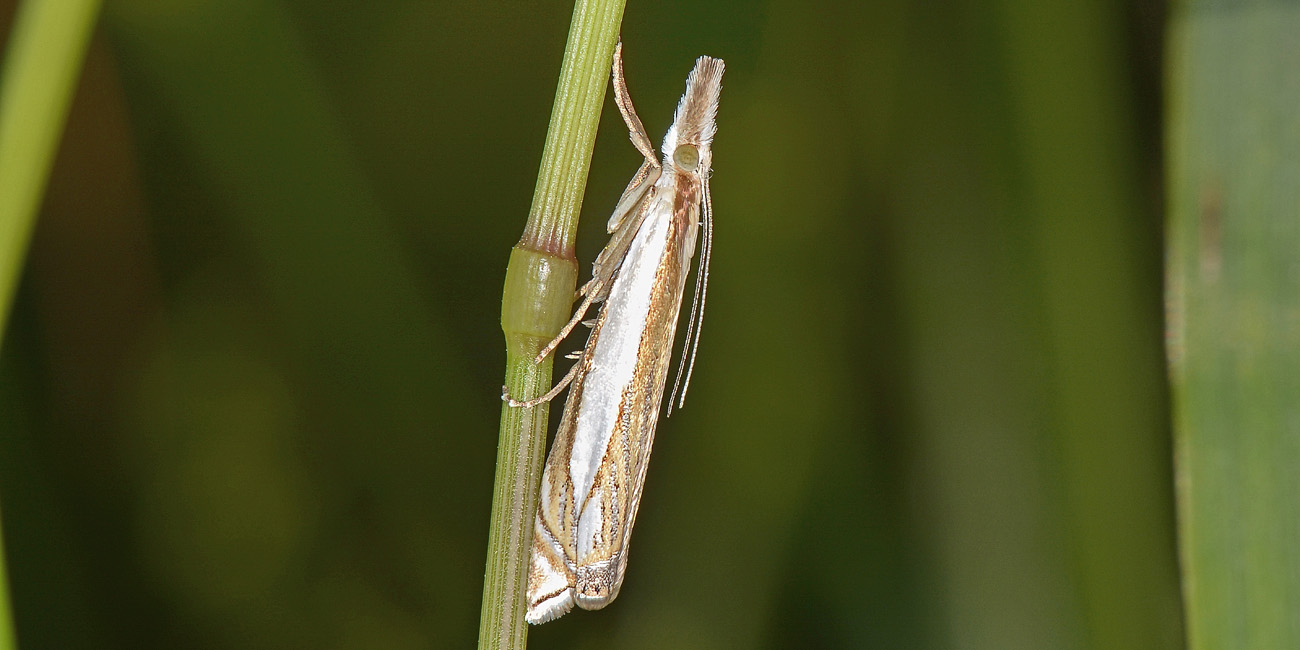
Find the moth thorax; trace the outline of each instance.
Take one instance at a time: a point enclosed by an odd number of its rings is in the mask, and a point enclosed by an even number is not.
[[[700,160],[700,154],[698,148],[692,144],[683,144],[676,147],[673,153],[673,160],[675,165],[679,168],[685,171],[692,172],[696,171]]]

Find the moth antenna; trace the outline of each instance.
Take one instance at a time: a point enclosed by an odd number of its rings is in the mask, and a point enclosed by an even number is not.
[[[697,268],[696,276],[697,278],[687,330],[684,340],[682,352],[674,382],[673,390],[668,403],[666,417],[671,417],[677,398],[677,394],[681,388],[687,357],[687,353],[691,345],[692,337],[694,336],[695,326],[698,314],[701,284],[701,274]],[[702,263],[705,252],[705,243],[701,241],[700,260]]]
[[[702,327],[705,294],[707,290],[708,263],[711,253],[712,231],[712,219],[711,200],[706,176],[702,186],[704,196],[703,211],[703,230],[699,261],[697,267],[695,288],[690,317],[672,393],[669,400],[666,417],[671,415],[680,387],[682,399],[678,403],[678,408],[684,407],[684,400],[695,358],[695,351],[698,347],[698,341]],[[690,364],[687,368],[687,353],[690,349]],[[684,385],[683,383],[683,370],[686,370]]]
[[[702,279],[700,295],[700,311],[686,376],[683,386],[679,408],[683,406],[686,393],[692,376],[701,333],[707,297],[708,282],[711,259],[714,226],[713,215],[708,179],[706,177],[703,181],[704,195],[704,212],[705,216],[704,249],[700,265],[700,275]]]

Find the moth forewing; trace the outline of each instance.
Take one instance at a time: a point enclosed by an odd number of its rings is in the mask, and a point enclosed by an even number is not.
[[[628,548],[653,443],[690,263],[699,238],[701,215],[711,216],[705,199],[723,62],[702,56],[688,78],[686,89],[663,145],[663,164],[651,157],[654,152],[632,107],[622,78],[621,45],[616,49],[613,70],[616,99],[636,145],[648,158],[623,195],[609,224],[615,233],[593,267],[593,280],[584,287],[585,299],[573,322],[592,304],[604,299],[584,350],[575,365],[560,426],[546,462],[534,530],[528,589],[528,622],[541,623],[565,614],[575,604],[586,609],[599,609],[617,597],[626,568]],[[701,264],[705,263],[709,233],[706,228]]]

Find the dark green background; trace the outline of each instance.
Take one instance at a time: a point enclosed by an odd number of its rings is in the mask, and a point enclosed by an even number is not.
[[[534,648],[1181,648],[1160,294],[1160,59],[1164,7],[1157,2],[706,2],[630,0],[622,27],[630,89],[652,138],[661,138],[695,56],[706,53],[727,60],[712,179],[717,228],[708,315],[687,409],[661,424],[622,595],[607,611],[573,614],[531,632]],[[506,261],[528,211],[572,6],[566,2],[107,0],[62,147],[0,362],[0,490],[17,623],[23,648],[469,648],[477,631],[504,355],[498,314]],[[604,220],[639,160],[608,97],[577,242],[584,275],[604,241]]]

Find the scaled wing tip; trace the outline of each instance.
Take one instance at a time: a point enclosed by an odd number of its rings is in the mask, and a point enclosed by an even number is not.
[[[573,589],[569,588],[534,604],[531,604],[525,616],[525,620],[530,624],[536,625],[548,622],[556,619],[570,611],[575,603]]]

